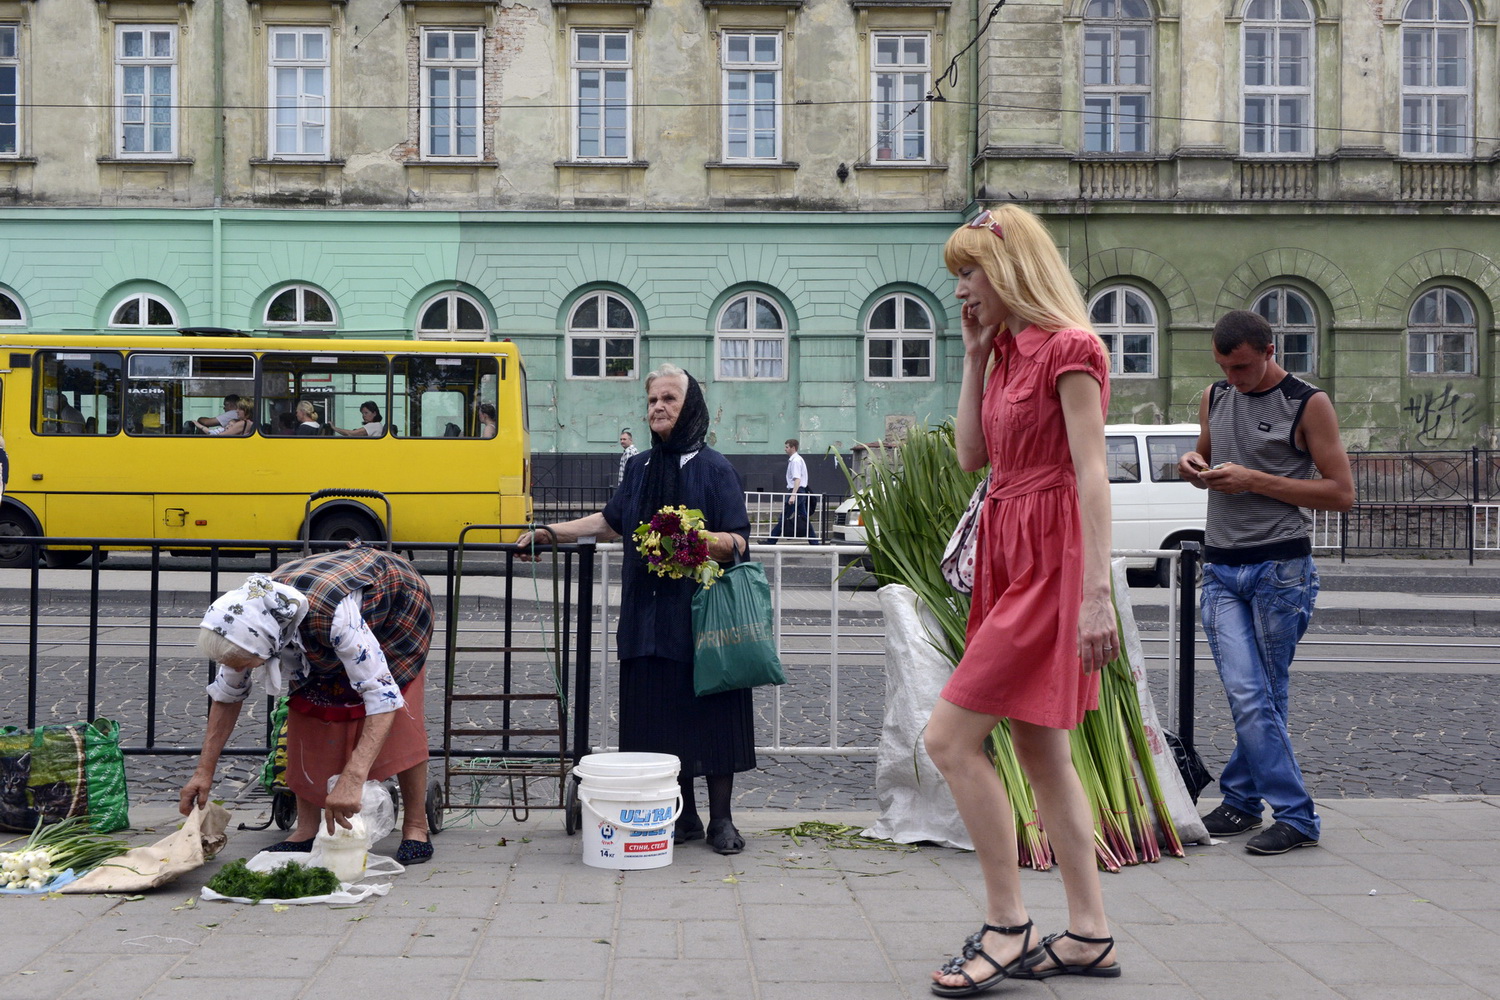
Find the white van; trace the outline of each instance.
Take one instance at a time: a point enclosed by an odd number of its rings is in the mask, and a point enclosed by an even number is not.
[[[1112,548],[1117,549],[1172,549],[1189,540],[1203,543],[1208,493],[1179,478],[1176,466],[1181,455],[1196,448],[1199,429],[1197,424],[1146,425],[1142,424],[1116,424],[1106,426],[1106,455],[1113,514]],[[835,508],[834,541],[845,544],[865,544],[866,536],[854,497]],[[1168,586],[1170,570],[1168,559],[1127,558],[1127,568],[1153,571],[1157,586]]]

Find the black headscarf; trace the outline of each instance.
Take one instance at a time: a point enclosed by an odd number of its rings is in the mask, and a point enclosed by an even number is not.
[[[681,456],[704,448],[709,422],[709,414],[700,385],[689,373],[684,372],[687,384],[683,405],[669,438],[663,440],[654,430],[650,433],[652,443],[636,513],[636,524],[644,523],[663,507],[681,503],[680,476]]]

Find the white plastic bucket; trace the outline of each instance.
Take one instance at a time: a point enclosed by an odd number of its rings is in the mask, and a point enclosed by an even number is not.
[[[585,755],[572,770],[579,780],[578,798],[582,808],[583,864],[594,867],[621,870],[639,870],[663,867],[671,864],[674,826],[682,804],[677,778],[680,765],[675,755],[632,752]]]

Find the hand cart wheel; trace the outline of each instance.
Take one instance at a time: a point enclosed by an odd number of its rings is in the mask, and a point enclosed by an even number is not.
[[[383,785],[391,799],[394,812],[394,824],[398,829],[401,823],[402,799],[398,782],[395,778],[386,780]]]
[[[578,796],[578,778],[570,773],[564,780],[565,784],[564,801],[564,813],[565,833],[570,836],[582,829],[582,808]]]
[[[429,783],[426,799],[426,815],[430,834],[440,833],[443,829],[446,805],[444,790],[441,782],[433,778]]]
[[[273,793],[271,808],[271,817],[278,829],[284,831],[291,828],[297,817],[297,798],[289,789],[276,789]]]

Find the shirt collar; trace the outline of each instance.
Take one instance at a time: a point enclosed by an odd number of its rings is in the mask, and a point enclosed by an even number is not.
[[[1018,334],[1012,334],[1006,330],[1006,337],[1016,345],[1016,349],[1024,356],[1033,357],[1043,344],[1053,335],[1033,324],[1028,326]]]

